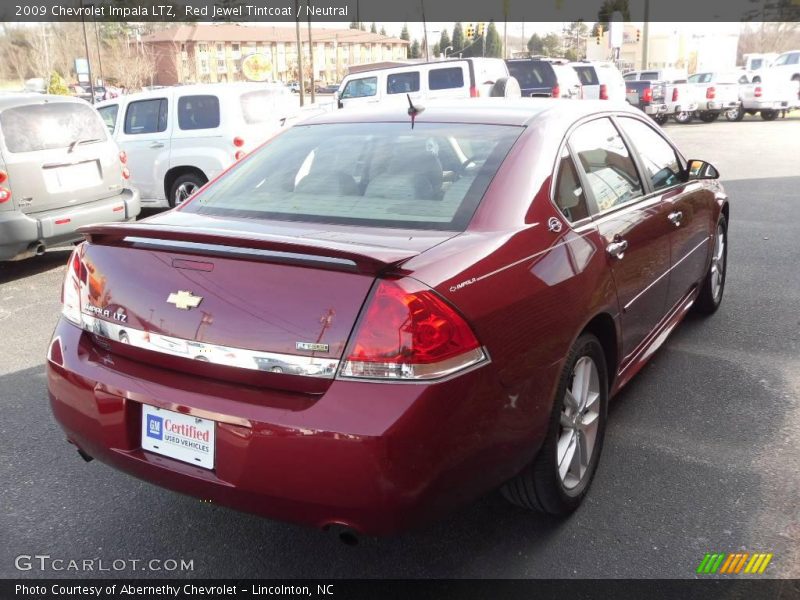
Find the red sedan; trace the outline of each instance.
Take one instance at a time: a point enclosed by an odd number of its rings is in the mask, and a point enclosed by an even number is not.
[[[500,486],[510,502],[561,516],[575,510],[587,492],[600,459],[609,401],[647,361],[691,308],[709,315],[721,304],[725,280],[728,202],[713,165],[686,158],[640,111],[608,102],[486,99],[414,110],[335,111],[290,129],[244,159],[179,208],[138,223],[92,226],[71,258],[63,290],[63,312],[47,354],[49,396],[56,419],[86,460],[94,457],[145,480],[222,505],[324,528],[335,525],[370,534],[387,534],[408,528]],[[103,281],[103,295],[89,294],[94,279]]]

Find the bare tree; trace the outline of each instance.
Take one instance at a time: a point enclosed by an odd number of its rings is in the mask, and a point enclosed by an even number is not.
[[[748,26],[740,33],[737,56],[740,65],[743,61],[743,55],[750,53],[765,53],[772,52],[781,53],[800,46],[800,23],[790,22],[765,22]]]

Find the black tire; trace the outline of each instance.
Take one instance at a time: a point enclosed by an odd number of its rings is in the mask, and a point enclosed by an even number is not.
[[[187,173],[176,178],[170,187],[170,191],[168,199],[170,207],[175,207],[194,193],[207,182],[206,178],[196,173]],[[177,198],[180,189],[188,190],[192,190],[184,200],[178,201]]]
[[[521,90],[518,81],[513,77],[504,77],[497,80],[491,88],[490,97],[521,97]]]
[[[777,110],[761,110],[760,113],[761,118],[766,121],[772,121],[776,120],[779,114]]]
[[[694,305],[695,309],[698,313],[708,315],[713,314],[719,307],[723,298],[727,271],[728,229],[727,218],[721,213],[714,237],[714,242],[712,260],[707,273],[703,280],[698,297]],[[715,268],[720,275],[718,288],[714,286]],[[722,252],[718,253],[718,247],[720,232],[722,236]]]
[[[725,116],[726,120],[734,122],[739,122],[743,120],[745,113],[744,109],[740,105],[739,107],[725,111]]]
[[[569,353],[559,382],[553,407],[548,432],[541,448],[532,463],[500,489],[506,499],[517,506],[554,515],[567,515],[577,508],[587,493],[596,470],[602,449],[607,417],[608,395],[608,382],[604,352],[599,340],[591,333],[584,333],[576,341]],[[559,475],[557,458],[559,438],[569,431],[560,424],[567,390],[572,384],[575,365],[584,357],[590,358],[596,368],[599,389],[597,417],[598,424],[593,448],[585,471],[575,486],[567,488]]]
[[[653,115],[652,118],[658,125],[662,125],[663,126],[668,120],[669,116],[665,114],[656,114],[658,115]]]
[[[705,123],[710,123],[715,121],[719,118],[720,112],[701,111],[698,116],[701,121]]]
[[[682,111],[673,115],[673,119],[678,123],[683,124],[688,124],[693,120],[694,116],[691,111]]]

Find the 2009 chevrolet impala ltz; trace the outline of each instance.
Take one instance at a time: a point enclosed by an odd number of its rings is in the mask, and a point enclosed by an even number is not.
[[[420,107],[332,112],[289,129],[249,155],[179,208],[137,223],[91,226],[70,259],[63,288],[63,312],[47,354],[49,395],[55,418],[85,458],[94,457],[143,479],[217,503],[279,519],[386,535],[416,525],[497,487],[516,505],[560,515],[574,511],[586,494],[600,459],[609,401],[647,361],[691,308],[710,314],[720,305],[725,281],[728,202],[713,165],[686,158],[640,111],[610,102],[488,99]]]

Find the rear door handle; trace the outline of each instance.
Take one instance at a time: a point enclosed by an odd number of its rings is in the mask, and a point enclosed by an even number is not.
[[[157,142],[152,142],[149,146],[149,148],[154,149],[162,148],[164,147],[164,143],[156,141]]]
[[[668,214],[668,219],[677,227],[679,227],[681,223],[683,215],[681,211],[676,211]]]
[[[628,242],[623,239],[616,239],[606,247],[606,251],[607,251],[609,255],[617,259],[622,259],[624,256],[624,254],[628,247]]]

